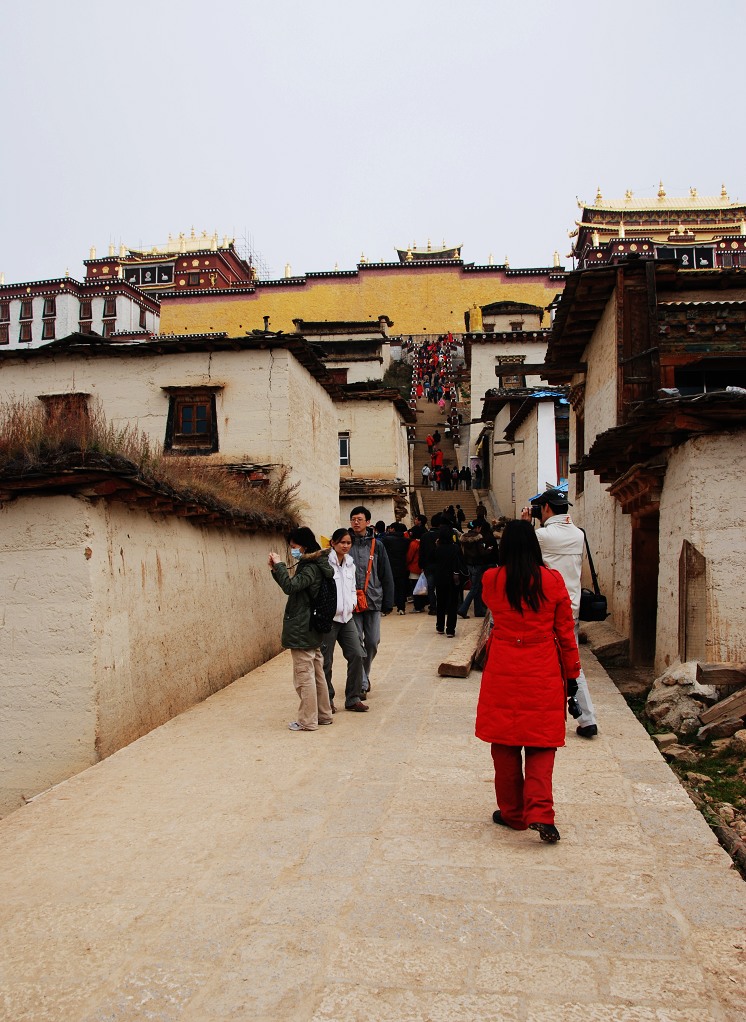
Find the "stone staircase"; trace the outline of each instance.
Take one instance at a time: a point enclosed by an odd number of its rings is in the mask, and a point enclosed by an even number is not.
[[[444,465],[451,467],[456,464],[460,469],[467,454],[467,447],[457,447],[445,435],[445,417],[439,410],[437,404],[428,402],[423,398],[417,404],[417,422],[415,427],[414,478],[411,483],[416,489],[420,512],[426,514],[430,520],[433,514],[442,510],[451,504],[460,504],[468,521],[476,517],[476,506],[480,495],[472,490],[431,491],[428,487],[421,487],[421,467],[430,461],[425,438],[437,428],[441,434],[441,441],[439,445],[444,454]],[[463,406],[464,417],[468,418],[469,411],[468,406]]]
[[[417,495],[421,512],[427,515],[429,521],[435,513],[441,511],[451,504],[455,505],[460,504],[468,522],[476,517],[476,510],[478,495],[472,490],[432,491],[428,488],[417,487]]]

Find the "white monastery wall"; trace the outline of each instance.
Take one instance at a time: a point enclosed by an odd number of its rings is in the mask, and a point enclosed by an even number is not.
[[[746,571],[746,546],[743,539],[746,526],[746,512],[737,495],[738,487],[746,472],[746,452],[743,433],[724,433],[693,438],[671,452],[660,503],[660,555],[656,652],[656,669],[662,672],[669,664],[678,661],[679,562],[683,541],[688,539],[706,559],[707,622],[706,655],[711,662],[746,662],[746,592],[743,581]]]
[[[526,363],[540,363],[544,361],[547,345],[547,340],[543,338],[530,342],[525,341],[491,340],[483,342],[473,342],[471,348],[471,368],[470,377],[472,408],[472,419],[480,418],[486,391],[498,387],[499,381],[495,374],[495,366],[503,356],[514,355],[524,355]],[[526,386],[539,386],[543,383],[540,377],[528,375],[526,379]],[[516,374],[522,372],[517,365]]]
[[[536,493],[541,492],[549,486],[556,486],[558,482],[555,416],[555,406],[553,401],[542,401],[537,403],[536,408],[537,473],[536,480],[537,488]]]
[[[300,482],[300,496],[307,505],[308,525],[322,522],[338,505],[337,413],[331,397],[286,349],[233,352],[194,352],[172,355],[37,359],[33,362],[0,362],[0,396],[34,397],[52,393],[83,392],[100,401],[108,421],[118,425],[132,423],[145,433],[157,451],[164,447],[170,396],[164,387],[221,387],[216,396],[220,459],[291,465],[294,479]]]
[[[340,500],[339,522],[333,528],[343,527],[348,528],[351,508],[361,505],[371,510],[371,526],[378,520],[383,520],[387,526],[395,521],[393,497],[366,496],[353,498],[345,497]],[[409,514],[405,519],[405,524],[411,524],[411,517]],[[325,531],[324,535],[331,536],[332,531]]]
[[[583,359],[587,364],[587,371],[585,379],[585,439],[586,451],[590,448],[597,435],[617,425],[617,362],[616,291],[614,291],[583,354]]]
[[[529,498],[540,492],[537,488],[537,471],[538,449],[537,422],[536,408],[535,407],[515,432],[515,439],[524,442],[516,445],[516,455],[510,459],[506,456],[504,460],[513,462],[515,475],[515,498],[516,508],[512,515],[517,516],[521,508],[528,504]]]
[[[270,549],[286,550],[282,536],[195,526],[186,520],[101,501],[94,505],[69,495],[18,499],[0,508],[0,568],[2,611],[0,630],[3,676],[0,692],[0,813],[108,755],[235,680],[279,652],[284,595],[271,577],[266,561]]]
[[[385,370],[381,363],[378,359],[371,359],[368,361],[358,361],[346,363],[342,362],[336,362],[329,368],[343,368],[348,368],[347,383],[360,383],[372,380],[380,381],[383,377]]]
[[[511,449],[507,444],[499,444],[495,446],[493,442],[492,447],[490,480],[494,502],[500,514],[509,517],[516,517],[516,505],[513,498],[513,486],[516,469],[516,459],[519,455],[499,454]],[[503,439],[505,430],[510,420],[510,408],[507,404],[498,414],[494,421],[493,440]],[[476,432],[472,426],[472,435],[476,438]]]
[[[339,467],[340,476],[347,477],[386,479],[399,478],[408,482],[409,474],[408,447],[406,426],[392,401],[387,400],[347,400],[337,405],[339,432],[350,431],[350,465]],[[418,470],[422,467],[427,450],[423,447],[423,452]]]

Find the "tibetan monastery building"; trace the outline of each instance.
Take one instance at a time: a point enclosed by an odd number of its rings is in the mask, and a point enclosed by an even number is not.
[[[696,188],[691,188],[687,197],[668,197],[661,181],[657,196],[652,198],[636,198],[629,189],[623,199],[605,200],[599,188],[592,206],[578,201],[582,214],[571,234],[573,241],[572,254],[581,269],[596,265],[621,262],[631,257],[675,260],[681,269],[710,269],[746,267],[746,204],[731,202],[724,184],[719,197],[699,196]]]
[[[556,255],[553,267],[513,269],[506,265],[464,263],[460,247],[420,250],[413,248],[398,250],[398,261],[369,263],[363,255],[355,270],[320,271],[274,280],[237,280],[226,286],[222,281],[208,287],[193,285],[189,263],[200,256],[189,254],[176,259],[173,287],[161,293],[161,332],[180,334],[206,333],[219,331],[236,336],[253,330],[296,331],[295,321],[371,322],[385,316],[392,321],[395,335],[425,335],[465,332],[469,310],[502,301],[520,302],[545,309],[563,288],[565,274]]]

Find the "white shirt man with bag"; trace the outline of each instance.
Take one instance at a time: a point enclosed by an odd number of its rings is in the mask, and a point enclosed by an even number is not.
[[[568,512],[569,505],[566,492],[551,488],[532,500],[531,505],[541,510],[541,527],[536,532],[546,567],[558,570],[562,576],[570,596],[575,624],[576,640],[578,633],[578,625],[581,591],[581,574],[585,540],[583,531],[574,525]],[[581,669],[577,682],[578,688],[576,698],[581,714],[577,721],[576,733],[581,737],[591,739],[599,734],[593,705],[584,673]],[[531,507],[522,509],[521,519],[531,521]]]

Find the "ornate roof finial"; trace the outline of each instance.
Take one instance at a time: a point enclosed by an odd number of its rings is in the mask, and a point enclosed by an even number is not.
[[[629,201],[633,198],[633,193],[631,189],[626,189],[625,194],[625,200]]]
[[[506,255],[504,259],[504,264],[505,268],[509,268],[510,267],[509,260],[507,254]]]
[[[359,262],[362,264],[366,264],[367,263],[367,259],[364,253],[364,251],[361,255]]]
[[[595,199],[596,204],[597,204],[603,201],[603,196],[599,185],[597,188],[597,191]]]
[[[723,182],[721,189],[721,198],[725,200],[729,198],[726,188],[725,184]]]
[[[91,246],[90,251],[90,259],[95,259],[96,257],[96,250],[95,246]]]
[[[430,237],[429,239],[428,237],[427,244],[427,251],[429,252],[432,250]]]
[[[291,269],[291,265],[287,262],[285,265],[284,275],[285,279],[289,279],[292,275]]]
[[[492,253],[489,253],[488,260],[488,265],[490,265],[490,266],[494,264],[494,258]]]
[[[663,200],[666,196],[666,193],[664,189],[662,179],[659,182],[658,198]]]
[[[697,187],[690,187],[690,198],[695,199],[698,197]]]
[[[410,247],[407,251],[405,256],[405,260],[408,261],[413,261],[413,257],[412,248]]]
[[[338,261],[335,261],[334,270],[335,272],[339,270],[339,266]]]
[[[556,249],[553,254],[553,267],[560,267],[560,257],[559,253]]]

